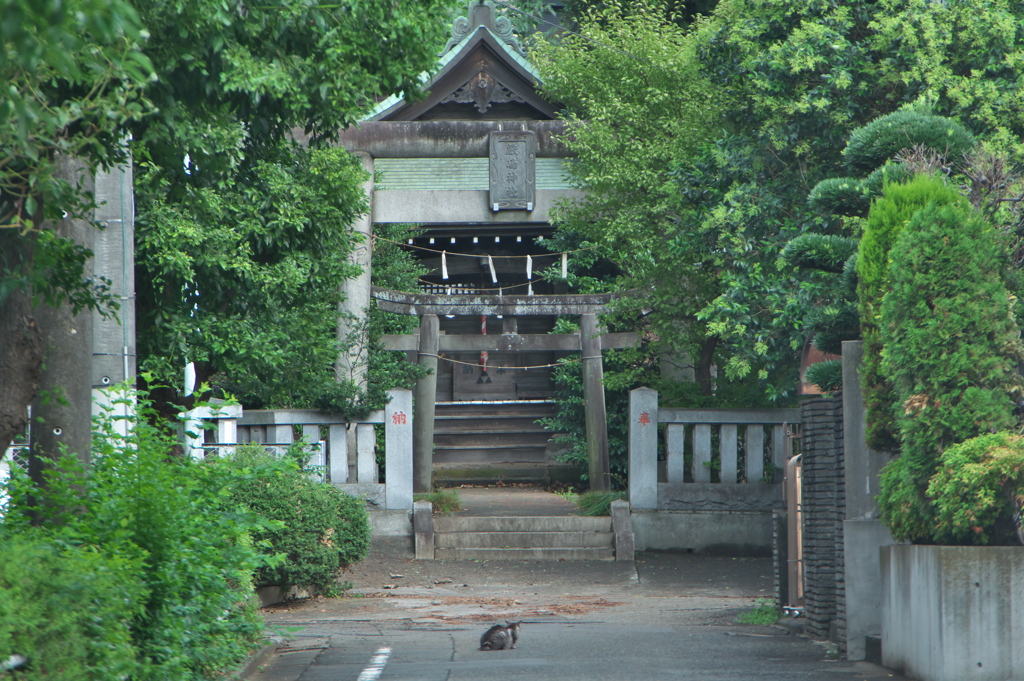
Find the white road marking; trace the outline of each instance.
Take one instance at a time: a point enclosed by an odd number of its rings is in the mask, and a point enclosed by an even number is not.
[[[379,679],[386,665],[392,650],[391,647],[381,647],[373,657],[370,663],[360,674],[357,681],[375,681]]]

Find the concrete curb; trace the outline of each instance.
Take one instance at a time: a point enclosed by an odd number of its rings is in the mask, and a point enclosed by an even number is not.
[[[238,681],[243,681],[253,674],[260,666],[266,664],[276,650],[279,644],[277,641],[264,646],[253,654],[240,668],[232,678]]]

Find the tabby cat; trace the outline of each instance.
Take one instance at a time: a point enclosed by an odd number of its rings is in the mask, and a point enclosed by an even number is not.
[[[492,650],[515,649],[521,627],[521,621],[519,622],[508,622],[506,626],[500,625],[493,626],[482,635],[480,649],[483,650]]]

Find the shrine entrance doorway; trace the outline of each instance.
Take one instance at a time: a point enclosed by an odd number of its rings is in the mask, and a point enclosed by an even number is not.
[[[475,353],[487,358],[492,353],[579,353],[583,374],[589,481],[592,489],[610,489],[610,484],[603,379],[602,349],[619,348],[635,344],[637,338],[635,333],[602,334],[596,318],[613,298],[612,294],[586,295],[485,296],[414,294],[374,288],[373,297],[379,307],[390,312],[419,315],[420,327],[416,335],[384,336],[386,349],[415,352],[417,361],[432,373],[418,382],[415,393],[414,438],[414,488],[431,489],[435,471],[434,453],[437,433],[437,390],[439,362],[468,367],[478,386],[494,385],[493,376],[514,382],[516,374],[531,369],[506,365],[500,375],[497,367],[489,367],[485,360],[476,365],[450,360],[448,354]],[[523,316],[555,317],[559,315],[580,315],[581,331],[570,334],[522,334],[517,331],[515,320]],[[451,335],[440,333],[439,317],[508,318],[501,334]],[[524,405],[522,400],[492,401],[496,411],[483,415],[493,421],[521,417],[516,408]]]

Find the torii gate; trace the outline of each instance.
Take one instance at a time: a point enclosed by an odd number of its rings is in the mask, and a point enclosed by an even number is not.
[[[430,370],[430,374],[417,382],[414,395],[414,490],[429,491],[431,484],[437,367],[439,352],[501,352],[531,350],[578,351],[582,354],[589,480],[593,490],[610,490],[610,482],[606,411],[604,394],[602,350],[629,347],[637,342],[637,333],[604,333],[598,328],[597,317],[618,294],[509,296],[440,295],[406,293],[372,286],[371,295],[378,307],[388,312],[420,316],[419,332],[412,335],[387,335],[382,337],[385,349],[418,353],[417,360],[420,365]],[[438,315],[503,316],[502,335],[440,335]],[[579,334],[517,334],[516,315],[581,315],[581,329]]]
[[[594,489],[609,488],[609,470],[601,356],[601,349],[623,347],[635,341],[633,334],[600,334],[596,318],[613,296],[540,295],[536,296],[450,296],[400,293],[370,288],[372,223],[415,223],[426,229],[488,230],[490,235],[536,234],[550,227],[549,213],[559,201],[583,199],[584,194],[567,183],[565,172],[572,154],[561,139],[571,131],[558,117],[559,105],[544,98],[539,77],[514,34],[509,19],[497,11],[493,0],[467,0],[466,14],[452,22],[452,38],[441,53],[434,73],[422,75],[421,97],[408,100],[400,93],[381,101],[359,126],[338,132],[336,143],[359,156],[369,178],[364,186],[370,211],[353,225],[361,240],[351,258],[363,274],[346,282],[337,335],[349,349],[341,354],[336,365],[337,378],[366,384],[366,326],[362,322],[372,297],[382,309],[422,317],[419,335],[385,338],[388,349],[419,352],[418,363],[436,370],[439,351],[581,350],[584,364],[589,472]],[[428,492],[431,479],[436,373],[416,386],[414,489]],[[502,336],[440,335],[438,315],[504,315]],[[518,334],[514,315],[582,315],[582,333],[569,335]],[[379,186],[373,179],[377,172],[383,178]]]

